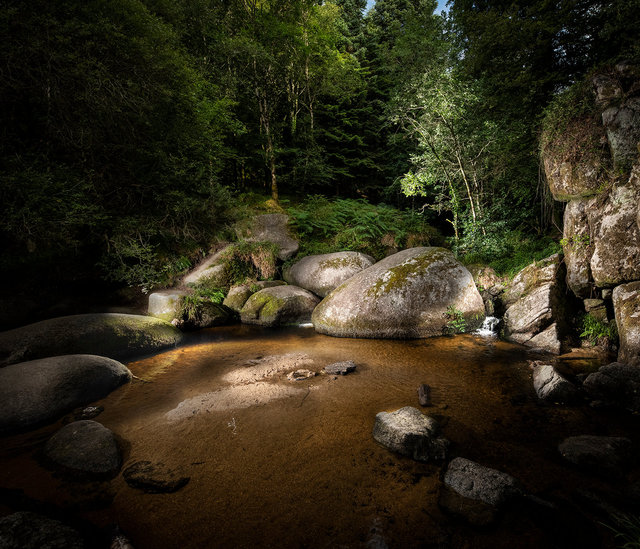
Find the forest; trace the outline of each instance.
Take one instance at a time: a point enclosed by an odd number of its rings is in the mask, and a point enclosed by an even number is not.
[[[292,213],[301,233],[312,234],[314,212],[340,225],[349,215],[359,220],[360,233],[403,232],[407,223],[431,228],[432,240],[452,248],[458,256],[490,262],[549,248],[561,227],[561,205],[552,201],[539,163],[539,134],[550,118],[566,116],[566,108],[553,108],[593,70],[623,60],[638,61],[639,0],[534,0],[526,1],[450,0],[445,11],[438,12],[436,0],[377,0],[370,10],[365,0],[61,0],[57,2],[7,0],[0,12],[0,117],[0,189],[2,269],[16,283],[47,286],[52,280],[74,278],[100,279],[147,290],[165,285],[192,265],[258,197],[269,198]],[[349,242],[334,241],[333,250],[357,248],[362,237],[355,233]],[[376,225],[386,219],[386,232]]]

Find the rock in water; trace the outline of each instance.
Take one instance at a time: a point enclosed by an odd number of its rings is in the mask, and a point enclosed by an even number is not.
[[[81,420],[67,425],[61,429],[48,440],[44,451],[47,458],[56,464],[72,471],[102,477],[115,475],[121,466],[121,457],[114,434],[108,429],[99,423],[89,420]]]
[[[623,476],[630,463],[632,444],[629,439],[622,437],[615,437],[582,435],[566,438],[558,447],[560,453],[564,459],[580,468],[599,475],[614,477]]]
[[[324,370],[327,374],[334,375],[346,375],[356,370],[356,364],[352,361],[345,361],[341,362],[338,362],[325,366]]]
[[[121,385],[131,379],[131,372],[122,364],[112,359],[90,355],[67,355],[14,364],[0,369],[0,434],[24,430],[52,421],[73,409],[104,397]]]
[[[56,520],[53,520],[31,512],[17,512],[0,519],[0,548],[5,549],[84,549],[85,545],[82,536],[75,530]]]
[[[138,461],[127,467],[123,472],[123,476],[126,482],[131,486],[149,493],[173,493],[185,486],[189,482],[190,477],[182,476],[171,469],[167,468],[163,463],[153,463],[149,461]]]
[[[383,412],[377,413],[373,431],[373,436],[376,441],[393,451],[420,461],[445,460],[449,445],[449,440],[442,438],[437,438],[439,427],[435,419],[425,415],[414,407],[405,407],[390,413]]]
[[[289,283],[306,289],[321,297],[325,297],[330,292],[359,272],[369,267],[375,263],[374,259],[367,255],[357,252],[347,251],[318,255],[306,256],[285,271],[284,278]]]
[[[91,354],[110,357],[118,360],[138,354],[149,353],[177,345],[183,339],[180,331],[169,323],[158,319],[145,316],[114,313],[96,313],[58,317],[0,333],[0,366],[41,358],[70,354]]]
[[[557,403],[572,403],[576,401],[578,397],[578,391],[577,387],[559,373],[552,365],[544,364],[535,366],[533,374],[533,380],[534,388],[539,398],[546,401]]]
[[[255,293],[263,289],[279,286],[286,285],[285,281],[258,281],[254,283],[239,285],[231,287],[226,297],[222,304],[237,313],[240,313],[247,300]]]
[[[608,404],[629,410],[633,412],[640,412],[640,367],[616,362],[601,367],[598,371],[589,375],[584,382],[583,386],[590,396],[603,401]]]
[[[418,396],[420,405],[426,407],[431,405],[431,389],[429,385],[425,384],[421,384],[418,389]]]
[[[511,500],[523,492],[519,482],[509,475],[500,471],[486,467],[464,458],[458,457],[451,461],[444,477],[444,486],[440,496],[439,504],[446,509],[465,518],[474,525],[485,525],[491,523],[496,517],[500,509]]]
[[[308,322],[319,300],[316,296],[304,289],[289,285],[267,288],[252,295],[247,301],[241,311],[241,319],[243,323],[272,327],[298,324]]]
[[[439,247],[407,249],[388,257],[352,277],[326,297],[313,312],[312,321],[317,332],[329,335],[343,337],[388,338],[417,338],[442,335],[448,326],[447,309],[454,308],[462,313],[468,332],[478,327],[484,317],[484,305],[469,271],[458,262],[450,251]]]

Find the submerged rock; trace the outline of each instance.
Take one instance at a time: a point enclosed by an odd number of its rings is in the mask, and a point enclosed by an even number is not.
[[[73,409],[104,397],[121,385],[131,379],[131,372],[122,364],[112,359],[90,355],[65,355],[10,365],[0,370],[0,434],[29,429],[56,419]]]
[[[513,499],[523,493],[520,483],[510,475],[494,469],[486,467],[464,458],[458,457],[451,461],[444,476],[444,486],[440,493],[439,504],[444,508],[467,519],[471,523],[477,525],[487,525],[494,521],[500,509]]]
[[[183,487],[190,481],[190,477],[184,476],[177,472],[167,467],[162,463],[154,463],[150,461],[138,461],[125,468],[123,472],[123,477],[127,483],[132,487],[150,493],[172,493],[177,491]]]
[[[352,361],[344,361],[330,364],[325,366],[324,370],[327,374],[334,375],[346,375],[356,370],[356,364]]]
[[[314,311],[312,319],[316,331],[329,335],[343,337],[389,338],[416,338],[442,335],[449,327],[448,311],[457,310],[469,331],[479,326],[484,318],[484,305],[469,271],[458,262],[450,251],[440,247],[406,249],[386,258],[352,277],[328,295]]]
[[[48,440],[44,450],[46,457],[54,463],[72,471],[98,476],[112,476],[119,470],[121,463],[121,457],[115,437],[111,430],[94,421],[88,420],[81,420],[69,424],[62,428]]]
[[[576,401],[579,395],[578,388],[572,383],[560,374],[552,365],[545,364],[535,366],[533,373],[533,384],[537,394],[540,399],[556,403],[572,403]]]
[[[318,255],[307,256],[292,265],[284,274],[285,280],[289,283],[306,289],[321,297],[325,296],[341,284],[359,272],[373,265],[375,261],[372,257],[358,252],[347,251]]]
[[[80,533],[58,521],[30,512],[17,512],[0,519],[0,548],[5,549],[85,549],[85,544]]]
[[[620,437],[582,435],[566,438],[557,448],[564,459],[580,468],[599,475],[615,477],[623,476],[630,463],[632,443],[628,438]]]
[[[583,384],[584,388],[592,398],[600,400],[608,404],[626,409],[635,412],[640,412],[640,367],[615,362],[601,367],[598,371],[591,374],[586,378]]]
[[[618,357],[619,361],[631,365],[640,367],[640,281],[638,281],[616,287],[613,292],[613,299],[616,322],[618,329],[620,341],[620,349]]]
[[[319,302],[318,298],[306,290],[292,285],[267,288],[252,295],[246,302],[241,311],[241,319],[243,323],[272,327],[291,325],[309,322],[313,311]]]
[[[432,405],[431,400],[431,389],[429,385],[425,384],[421,384],[418,389],[418,397],[420,405],[426,407]]]
[[[179,330],[167,322],[152,317],[115,313],[95,313],[58,317],[0,333],[0,366],[41,358],[72,354],[91,354],[120,359],[142,354],[156,352],[176,345],[182,341],[182,335]]]
[[[425,415],[415,408],[407,406],[390,413],[380,412],[376,416],[373,432],[373,436],[376,441],[393,451],[419,461],[444,460],[450,443],[447,439],[438,437],[439,427],[435,419]]]

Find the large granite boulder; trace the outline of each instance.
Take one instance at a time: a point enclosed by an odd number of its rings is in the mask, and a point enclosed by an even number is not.
[[[449,445],[449,440],[438,437],[439,427],[435,419],[424,414],[415,408],[407,406],[390,413],[380,412],[376,416],[373,432],[373,438],[378,442],[389,449],[402,455],[421,461],[442,460],[446,458]]]
[[[81,420],[66,425],[53,435],[47,442],[44,449],[45,457],[56,465],[75,473],[98,477],[110,477],[115,475],[120,468],[122,462],[120,452],[113,432],[99,423],[91,420]]]
[[[276,281],[258,281],[251,284],[244,284],[231,287],[226,297],[223,302],[224,306],[237,313],[240,313],[247,300],[255,293],[263,289],[268,288],[285,285],[285,281],[274,280]]]
[[[252,222],[250,227],[239,235],[243,239],[254,242],[270,242],[279,246],[278,258],[284,261],[294,256],[298,252],[299,246],[299,242],[292,236],[288,227],[289,217],[285,214],[279,214],[275,213],[256,216]]]
[[[548,151],[543,156],[543,163],[548,184],[554,199],[560,201],[565,201],[592,196],[598,192],[605,177],[606,164],[597,155],[586,155],[578,159],[569,160],[560,154],[553,154]]]
[[[289,283],[306,289],[321,297],[325,297],[328,293],[359,272],[369,267],[376,262],[373,258],[359,252],[347,251],[318,255],[307,256],[295,263],[284,272],[284,279]]]
[[[213,253],[208,255],[199,265],[185,276],[182,280],[182,284],[188,286],[201,283],[206,280],[214,283],[221,281],[226,275],[226,267],[224,259],[224,255],[229,245],[225,245],[220,249]]]
[[[131,372],[120,363],[108,358],[90,355],[67,355],[14,364],[0,369],[0,434],[29,429],[56,419],[76,407],[84,405],[104,397],[131,378]]]
[[[630,464],[632,445],[629,439],[622,437],[616,437],[585,435],[580,435],[567,438],[559,444],[558,449],[563,458],[567,461],[580,468],[596,474],[615,478],[623,476]]]
[[[516,497],[523,493],[520,483],[513,477],[503,472],[483,466],[477,463],[464,458],[458,457],[451,461],[444,476],[443,485],[439,498],[439,505],[447,510],[463,517],[471,523],[477,525],[487,525],[494,521],[501,509]]]
[[[182,333],[169,323],[158,319],[145,316],[114,313],[95,313],[58,317],[0,333],[0,366],[51,356],[70,354],[93,354],[118,359],[154,352],[179,344],[182,340]]]
[[[618,329],[620,341],[620,348],[618,358],[619,361],[627,364],[640,367],[640,281],[636,281],[628,284],[621,285],[615,288],[613,292],[613,298],[615,317]]]
[[[601,367],[597,372],[592,373],[585,379],[583,386],[590,396],[607,404],[629,410],[640,414],[640,367],[615,362]]]
[[[435,247],[406,249],[386,258],[352,277],[328,295],[315,310],[312,319],[315,328],[318,332],[339,337],[392,338],[417,338],[441,335],[448,329],[449,312],[456,310],[470,331],[480,326],[484,317],[484,305],[469,271],[457,261],[450,251]]]
[[[503,298],[508,307],[504,316],[504,334],[507,339],[518,343],[556,353],[561,351],[564,334],[567,329],[563,323],[568,315],[569,304],[564,285],[564,266],[560,254],[556,254],[527,267],[517,274]]]
[[[314,294],[296,286],[287,285],[268,288],[254,293],[247,301],[241,311],[241,322],[248,324],[254,324],[269,327],[292,325],[309,322],[313,311],[320,301]]]
[[[570,200],[564,212],[563,243],[563,249],[567,272],[566,283],[576,296],[586,298],[592,295],[594,284],[591,272],[591,258],[594,250],[592,230],[592,213],[596,208],[596,198]]]
[[[0,548],[5,549],[85,549],[85,543],[80,533],[60,522],[31,512],[22,511],[0,518]]]

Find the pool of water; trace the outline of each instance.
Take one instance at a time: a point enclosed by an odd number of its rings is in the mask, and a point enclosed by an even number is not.
[[[548,547],[548,539],[534,518],[508,512],[494,527],[477,530],[441,511],[437,504],[442,465],[421,463],[393,454],[376,443],[371,435],[376,413],[418,404],[417,389],[422,382],[431,386],[433,406],[422,409],[440,422],[444,436],[452,442],[451,452],[512,474],[537,496],[571,501],[577,491],[586,489],[613,496],[623,487],[574,471],[560,460],[556,447],[564,437],[581,434],[626,435],[639,431],[637,417],[587,407],[544,406],[534,397],[528,360],[534,358],[521,347],[473,334],[411,341],[341,339],[318,335],[311,329],[266,330],[249,326],[213,328],[193,335],[188,345],[128,364],[137,379],[99,402],[105,411],[95,419],[116,432],[124,452],[124,466],[140,460],[159,462],[191,478],[186,486],[174,494],[146,494],[127,485],[121,475],[106,482],[74,482],[43,466],[40,454],[44,442],[63,422],[25,434],[3,439],[0,461],[1,513],[5,514],[28,502],[100,528],[117,523],[137,549],[245,547],[510,547]],[[335,377],[320,373],[325,364],[352,359],[357,365],[356,373]],[[289,381],[287,373],[302,368],[319,374],[304,381]],[[605,528],[599,528],[603,547],[613,543]]]

